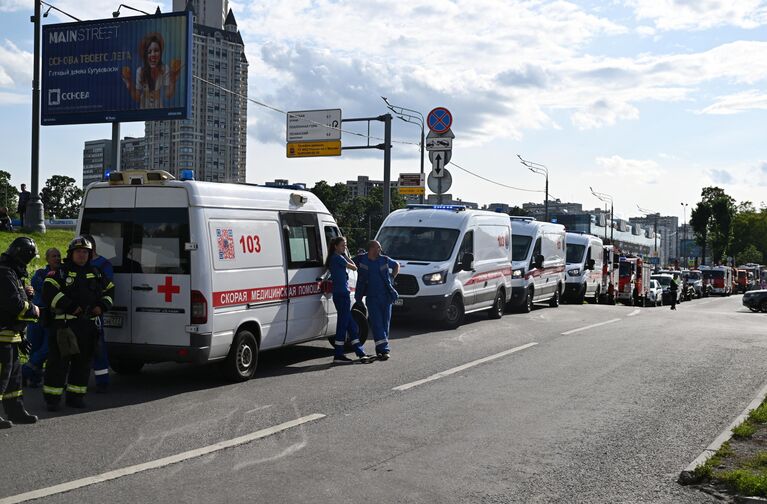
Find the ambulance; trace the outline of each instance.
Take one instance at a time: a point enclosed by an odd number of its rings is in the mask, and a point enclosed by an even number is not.
[[[563,298],[567,301],[581,304],[587,297],[595,304],[599,302],[602,288],[602,282],[604,253],[602,240],[594,235],[574,232],[568,232],[566,236],[566,278],[565,289]]]
[[[493,212],[473,210],[460,205],[410,205],[406,208],[394,211],[385,220],[376,237],[381,244],[383,253],[399,263],[401,269],[393,284],[399,295],[393,308],[395,316],[411,316],[439,321],[448,328],[456,328],[462,323],[465,314],[486,311],[491,318],[498,319],[503,316],[505,307],[511,296],[511,226],[507,215]]]
[[[105,333],[111,365],[116,372],[137,373],[145,363],[169,361],[199,363],[220,362],[227,377],[234,381],[244,381],[254,376],[260,352],[334,334],[337,319],[331,296],[323,286],[324,260],[329,241],[340,234],[338,225],[320,200],[309,191],[193,181],[193,174],[184,171],[180,181],[165,171],[112,171],[108,181],[87,186],[76,231],[93,235],[98,253],[113,262],[116,288],[114,306],[104,317]]]
[[[511,308],[530,313],[535,303],[547,303],[552,307],[558,307],[565,283],[565,226],[558,224],[538,221],[531,217],[511,216],[512,234],[512,255],[513,267]]]

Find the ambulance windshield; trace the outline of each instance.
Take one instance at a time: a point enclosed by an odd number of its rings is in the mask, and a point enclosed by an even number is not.
[[[394,259],[433,262],[446,261],[450,259],[459,233],[457,229],[432,228],[424,227],[406,227],[385,227],[381,229],[377,238],[381,245],[384,253]]]
[[[532,237],[518,234],[512,234],[512,261],[526,261],[528,256],[529,249],[532,242]]]
[[[585,245],[567,244],[566,249],[566,260],[567,264],[579,264],[583,262],[584,253],[586,248]]]

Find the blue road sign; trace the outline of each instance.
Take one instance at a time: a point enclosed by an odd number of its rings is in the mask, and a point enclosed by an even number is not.
[[[445,133],[450,130],[452,123],[452,116],[449,110],[443,107],[436,107],[427,115],[427,124],[430,130],[439,134]]]

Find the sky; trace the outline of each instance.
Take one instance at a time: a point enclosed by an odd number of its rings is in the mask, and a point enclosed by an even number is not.
[[[342,108],[344,118],[375,116],[388,112],[380,96],[387,96],[391,103],[426,113],[437,105],[449,108],[454,118],[453,161],[467,170],[520,191],[479,179],[456,167],[448,167],[453,177],[452,195],[481,204],[543,202],[544,178],[520,165],[517,154],[549,168],[551,198],[583,203],[586,209],[602,205],[588,188],[614,196],[616,217],[638,215],[637,207],[683,217],[683,202],[695,205],[704,186],[719,185],[738,201],[763,202],[767,180],[767,0],[623,0],[570,2],[558,0],[354,0],[230,1],[246,46],[249,68],[249,96],[283,110]],[[31,0],[0,0],[0,137],[3,151],[0,168],[11,173],[14,184],[29,181],[30,159],[32,47]],[[294,182],[345,181],[360,175],[383,179],[383,157],[381,151],[345,151],[341,157],[296,159],[285,158],[285,116],[252,103],[248,107],[247,180],[256,184],[282,177]],[[111,125],[43,126],[41,136],[41,184],[54,173],[81,179],[83,141],[111,136]],[[419,127],[394,119],[392,174],[419,171]],[[109,17],[120,1],[50,0],[54,5],[85,20]],[[169,11],[171,2],[133,0],[129,5],[149,11]],[[123,123],[123,135],[143,135],[143,123]],[[360,138],[344,134],[344,146],[359,145]],[[382,126],[373,124],[372,136],[382,136]],[[52,12],[45,22],[66,21]]]

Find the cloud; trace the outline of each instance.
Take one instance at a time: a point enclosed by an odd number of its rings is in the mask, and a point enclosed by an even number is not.
[[[544,88],[548,85],[550,78],[547,72],[541,67],[536,65],[528,64],[522,68],[516,69],[511,69],[498,74],[497,78],[498,82],[506,86],[526,88]]]
[[[0,46],[0,87],[7,88],[17,86],[25,82],[31,82],[32,78],[33,62],[33,57],[31,53],[20,49],[12,42],[6,39]]]
[[[721,184],[730,184],[733,180],[732,175],[727,171],[720,169],[711,169],[708,173],[709,177],[714,183]]]
[[[108,0],[89,0],[85,2],[78,0],[56,0],[55,7],[83,20],[108,18],[120,3]],[[140,0],[132,0],[129,6],[149,12],[154,12],[158,4],[163,12],[169,12],[172,8],[172,2],[168,0],[164,1]],[[34,9],[34,4],[28,0],[0,0],[0,12],[9,12],[28,11],[32,13]],[[51,9],[48,18],[63,22],[70,22],[72,19]]]
[[[716,101],[703,109],[698,113],[704,114],[723,115],[731,115],[750,110],[767,110],[767,94],[756,90],[743,91],[744,92],[721,96],[717,97]]]
[[[607,99],[601,99],[591,103],[586,107],[573,113],[571,117],[572,123],[580,130],[592,129],[614,124],[621,119],[639,119],[639,110],[635,107],[627,103],[613,102]]]
[[[639,21],[650,20],[658,30],[664,31],[677,30],[704,30],[719,26],[733,26],[746,29],[754,29],[767,23],[767,3],[762,0],[738,0],[734,1],[724,0],[628,0],[624,3],[634,9],[635,16]]]
[[[31,93],[27,94],[13,93],[0,91],[0,106],[9,105],[29,104],[31,101]]]
[[[627,159],[617,155],[609,157],[600,157],[596,158],[596,162],[603,170],[603,174],[618,178],[635,182],[651,184],[657,183],[658,179],[666,173],[654,160],[641,160]]]

